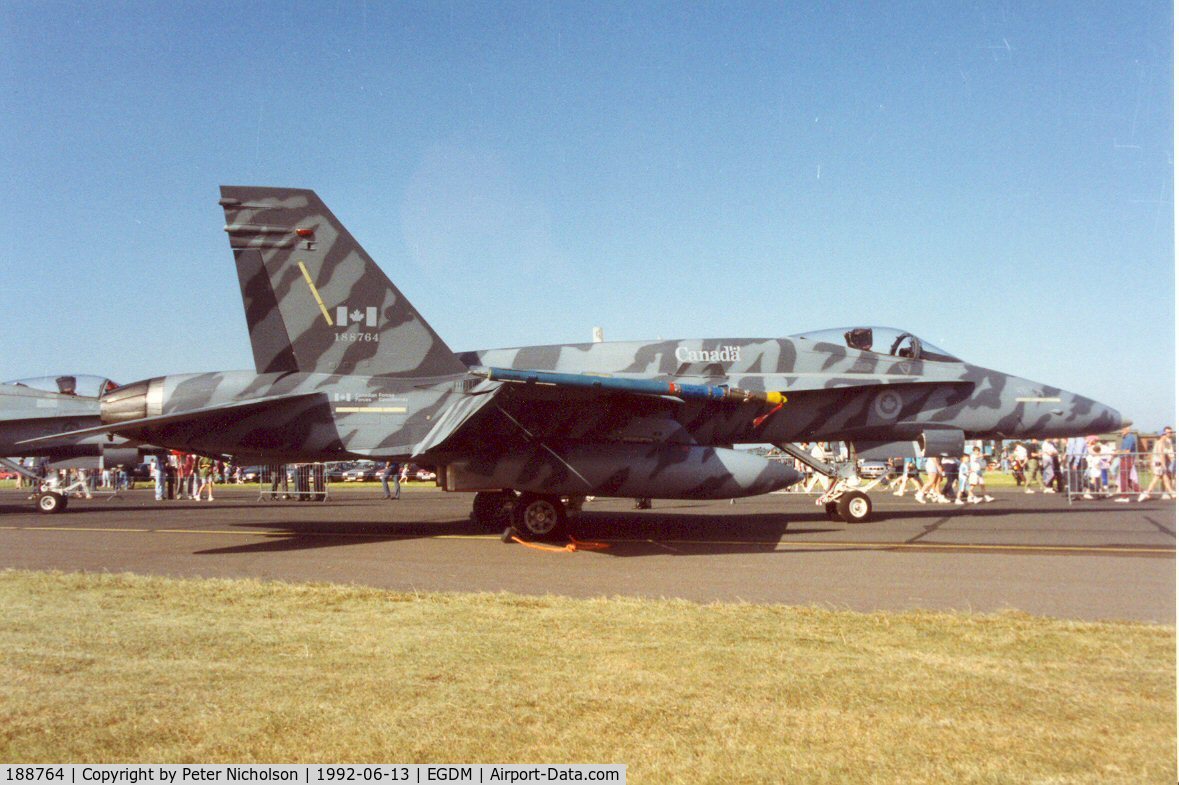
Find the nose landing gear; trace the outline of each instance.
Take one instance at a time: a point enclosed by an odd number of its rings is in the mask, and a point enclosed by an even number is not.
[[[55,491],[43,491],[36,494],[35,501],[38,511],[44,514],[55,514],[63,512],[68,508],[68,496]]]
[[[818,459],[789,443],[775,446],[832,480],[830,487],[816,500],[816,504],[824,507],[827,517],[832,520],[841,520],[850,524],[866,523],[871,520],[873,506],[870,498],[865,491],[881,481],[881,477],[864,486],[856,471],[856,463],[853,455],[848,463],[832,464]]]

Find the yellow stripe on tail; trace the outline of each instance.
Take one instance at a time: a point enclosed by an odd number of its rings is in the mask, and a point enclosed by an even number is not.
[[[313,282],[309,273],[303,262],[299,260],[298,266],[301,271],[306,282],[325,319],[326,323],[330,326],[335,326],[331,318],[330,314]]]

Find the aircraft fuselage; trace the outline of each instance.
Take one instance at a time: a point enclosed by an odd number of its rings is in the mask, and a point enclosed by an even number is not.
[[[1110,430],[1121,424],[1119,413],[1082,396],[970,364],[885,358],[831,344],[803,345],[797,339],[722,339],[701,341],[623,342],[529,347],[464,353],[458,356],[471,367],[499,367],[675,381],[785,392],[789,402],[760,425],[753,424],[766,408],[756,403],[722,405],[699,401],[674,401],[657,397],[642,401],[559,390],[532,389],[527,402],[515,402],[511,385],[505,385],[493,407],[500,415],[479,414],[489,420],[483,438],[509,438],[526,433],[533,439],[555,438],[597,441],[693,443],[714,446],[823,440],[879,441],[915,439],[928,429],[957,429],[968,438],[1069,436]],[[423,458],[418,449],[448,408],[471,395],[474,381],[464,375],[429,379],[374,376],[239,371],[162,377],[121,388],[120,396],[143,384],[144,407],[136,416],[158,416],[272,396],[300,396],[257,412],[233,413],[176,427],[153,438],[211,452],[231,451],[259,459],[304,460],[354,457]],[[445,457],[450,444],[428,457]],[[705,362],[679,359],[725,357]],[[111,421],[109,408],[104,402],[104,420]]]

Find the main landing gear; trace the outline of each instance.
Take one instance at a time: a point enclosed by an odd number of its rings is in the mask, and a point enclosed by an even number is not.
[[[479,492],[475,495],[471,517],[476,524],[490,531],[501,531],[512,524],[512,514],[517,498],[515,492],[508,490],[502,491],[485,491]]]
[[[561,498],[556,496],[524,493],[517,500],[513,513],[513,528],[527,540],[561,539],[567,534],[567,516],[565,504]]]
[[[473,521],[489,530],[503,530],[506,542],[514,535],[526,540],[552,540],[563,539],[567,534],[568,515],[566,503],[560,496],[528,493],[517,494],[511,490],[478,492],[475,497],[472,513]]]

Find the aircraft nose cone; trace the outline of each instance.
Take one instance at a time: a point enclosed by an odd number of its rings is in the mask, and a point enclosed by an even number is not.
[[[1102,407],[1105,409],[1104,418],[1105,427],[1100,430],[1104,431],[1113,431],[1121,429],[1127,421],[1119,411],[1110,407]]]
[[[1052,428],[1056,435],[1078,436],[1114,432],[1129,422],[1119,411],[1109,406],[1084,396],[1062,391],[1060,395],[1061,401],[1059,407],[1054,409],[1056,427]]]
[[[1094,399],[1063,389],[1027,380],[1016,379],[1008,386],[1015,391],[1020,429],[1023,435],[1045,438],[1050,437],[1070,437],[1109,433],[1125,426],[1129,421],[1118,410]]]
[[[1109,432],[1120,429],[1127,421],[1118,410],[1097,402],[1093,402],[1092,411],[1089,418],[1088,429],[1090,433],[1100,433]]]

